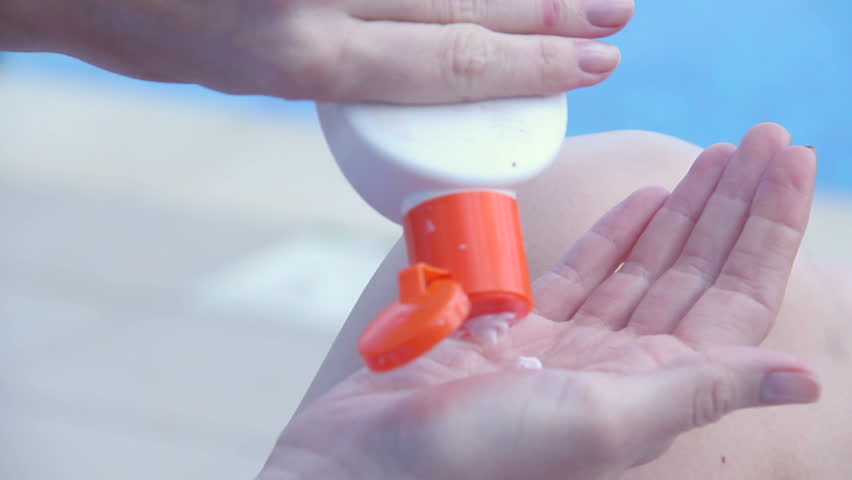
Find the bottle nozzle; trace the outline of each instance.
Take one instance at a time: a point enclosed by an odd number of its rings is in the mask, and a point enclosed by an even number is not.
[[[375,371],[389,370],[415,359],[457,331],[463,335],[484,341],[494,340],[532,310],[533,303],[517,203],[514,197],[504,192],[484,190],[459,192],[431,198],[411,209],[406,215],[404,222],[409,258],[413,265],[400,272],[400,299],[381,312],[362,335],[359,348],[368,366]]]

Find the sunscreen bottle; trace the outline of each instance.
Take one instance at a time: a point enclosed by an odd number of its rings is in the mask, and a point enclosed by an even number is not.
[[[567,106],[564,94],[552,96],[516,98],[450,105],[318,104],[318,111],[325,138],[343,174],[366,202],[387,218],[403,226],[410,266],[399,273],[399,299],[384,309],[363,332],[358,348],[370,370],[387,371],[412,361],[452,335],[492,342],[534,308],[515,187],[541,173],[554,159],[564,138],[567,122]]]

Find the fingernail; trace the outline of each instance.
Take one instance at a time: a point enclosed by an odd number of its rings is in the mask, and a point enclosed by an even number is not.
[[[798,372],[781,371],[779,372],[772,372],[765,376],[762,382],[760,392],[760,403],[766,405],[771,405],[795,403],[809,403],[817,400],[820,393],[820,385],[814,376],[806,373]]]
[[[805,145],[805,148],[807,148],[811,150],[816,154],[818,153],[816,147],[811,145]]]
[[[587,19],[592,25],[605,28],[619,27],[627,23],[632,15],[634,8],[634,0],[585,0],[585,12]]]
[[[592,74],[600,74],[612,71],[618,64],[620,60],[620,53],[617,47],[608,44],[592,41],[582,41],[577,44],[578,65],[584,72]]]

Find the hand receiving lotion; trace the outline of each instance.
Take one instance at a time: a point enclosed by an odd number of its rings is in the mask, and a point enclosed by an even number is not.
[[[364,199],[381,214],[404,227],[410,266],[399,273],[400,297],[379,314],[362,334],[358,348],[368,367],[375,371],[386,371],[408,363],[453,334],[495,341],[498,334],[525,316],[534,308],[515,188],[542,172],[554,160],[566,132],[567,110],[564,94],[451,105],[409,106],[370,104],[318,104],[319,116],[326,139],[344,175]]]

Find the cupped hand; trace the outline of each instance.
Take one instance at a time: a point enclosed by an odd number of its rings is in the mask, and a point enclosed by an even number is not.
[[[706,149],[671,195],[658,188],[640,189],[608,213],[570,249],[558,266],[535,283],[539,311],[519,323],[497,344],[484,346],[464,341],[447,341],[414,363],[385,375],[358,371],[296,417],[284,431],[259,479],[269,480],[288,478],[525,479],[614,478],[627,469],[661,456],[676,436],[742,408],[816,401],[820,387],[812,370],[791,356],[757,347],[772,328],[808,218],[815,174],[815,155],[810,149],[789,145],[789,133],[775,124],[762,124],[749,131],[739,147],[721,143]],[[520,355],[540,358],[543,369],[524,368],[517,364]]]
[[[633,0],[257,0],[169,1],[147,0],[37,0],[33,1],[11,0],[11,24],[26,26],[25,32],[6,40],[6,48],[33,49],[45,48],[72,55],[115,72],[150,80],[200,84],[223,92],[327,101],[370,101],[392,103],[434,103],[556,93],[599,83],[615,68],[620,58],[617,48],[592,39],[608,36],[623,28],[633,13]],[[4,9],[0,7],[0,26],[3,22]]]

